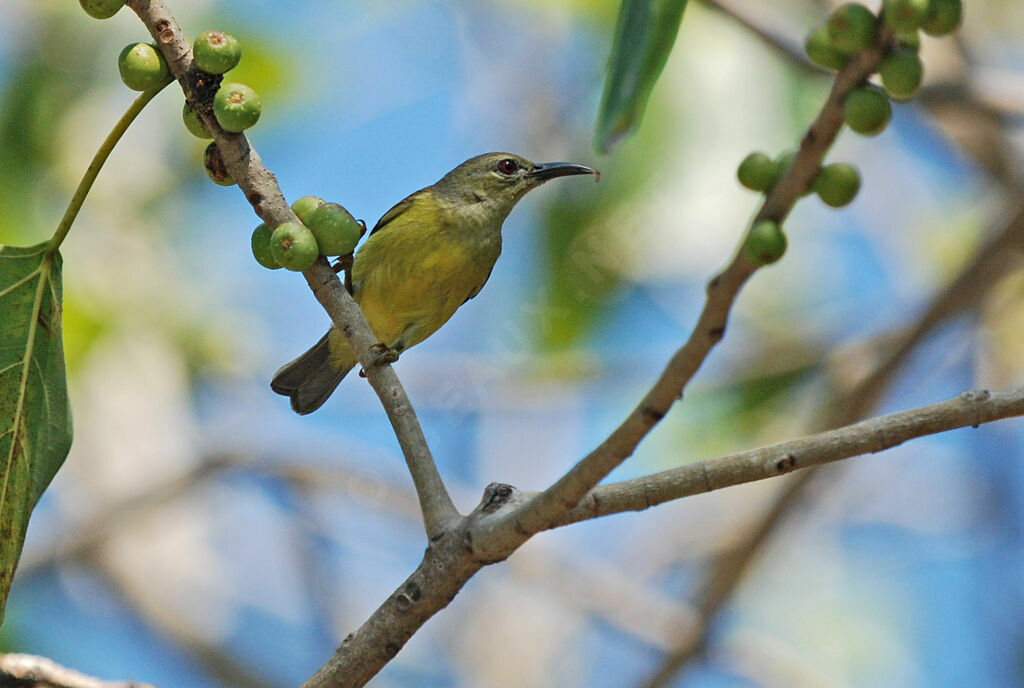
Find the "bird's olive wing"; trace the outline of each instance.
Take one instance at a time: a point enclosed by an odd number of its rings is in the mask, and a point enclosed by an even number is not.
[[[383,230],[390,223],[412,207],[418,197],[424,193],[424,189],[414,193],[402,200],[394,206],[379,219],[370,232],[371,236],[380,230]]]

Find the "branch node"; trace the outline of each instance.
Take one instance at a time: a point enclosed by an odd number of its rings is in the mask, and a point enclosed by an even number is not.
[[[651,426],[655,425],[664,418],[665,414],[666,413],[649,405],[644,405],[641,409],[641,414],[647,423]]]
[[[791,453],[785,453],[782,457],[777,459],[773,458],[766,462],[765,469],[766,474],[771,475],[781,475],[789,472],[797,468],[797,458],[795,454]]]
[[[988,400],[991,396],[990,390],[984,389],[980,390],[971,390],[963,392],[959,397],[963,402],[974,407],[975,416],[974,421],[970,426],[976,430],[983,421],[978,405]]]
[[[512,496],[515,490],[513,486],[501,483],[491,483],[485,488],[484,493],[479,509],[484,513],[493,513],[508,502]]]
[[[421,589],[417,583],[410,581],[404,588],[405,593],[413,603],[420,601],[422,598],[422,593]]]

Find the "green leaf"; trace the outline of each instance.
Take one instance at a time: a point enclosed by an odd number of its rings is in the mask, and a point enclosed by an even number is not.
[[[31,511],[63,462],[70,448],[72,433],[61,333],[61,259],[58,253],[48,253],[49,242],[30,247],[0,246],[0,623],[24,540]]]
[[[620,8],[595,135],[595,147],[598,152],[606,153],[619,141],[638,127],[650,95],[671,51],[678,32],[687,0],[623,0]]]

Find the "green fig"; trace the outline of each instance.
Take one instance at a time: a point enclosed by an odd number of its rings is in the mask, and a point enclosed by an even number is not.
[[[854,200],[860,188],[861,180],[857,168],[847,163],[836,163],[823,166],[815,180],[814,190],[824,203],[834,208],[839,208],[847,205]]]
[[[146,43],[133,43],[126,46],[121,52],[118,58],[118,66],[122,80],[130,89],[138,91],[145,91],[161,85],[169,78],[169,72],[167,64],[163,56],[153,45]]]
[[[271,248],[271,239],[272,233],[266,223],[260,223],[253,231],[251,239],[251,247],[254,258],[261,266],[273,270],[283,267],[273,256]]]
[[[749,231],[742,247],[742,253],[749,261],[758,266],[764,266],[778,261],[785,253],[788,242],[784,233],[777,223],[771,220],[764,219],[756,222]]]
[[[241,48],[237,39],[230,34],[218,31],[203,31],[195,40],[193,44],[193,57],[196,67],[203,71],[213,74],[223,74],[236,66],[241,58]]]
[[[890,121],[892,113],[891,106],[884,92],[879,88],[873,85],[866,85],[854,89],[849,95],[844,106],[844,118],[848,126],[857,133],[868,136],[874,136],[881,133]]]
[[[261,113],[261,100],[258,94],[247,85],[239,83],[227,83],[221,85],[214,97],[214,114],[221,127],[228,132],[237,133],[249,128],[257,122]]]
[[[320,253],[315,237],[309,229],[300,223],[292,222],[287,222],[278,226],[271,235],[270,245],[272,256],[279,264],[289,270],[301,272],[310,268],[316,261]]]
[[[340,256],[352,253],[362,234],[363,228],[344,207],[336,203],[324,203],[313,212],[307,225],[316,238],[321,254],[327,256]]]

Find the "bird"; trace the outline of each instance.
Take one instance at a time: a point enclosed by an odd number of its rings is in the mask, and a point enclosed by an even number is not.
[[[488,279],[502,248],[501,226],[515,205],[530,191],[555,178],[573,175],[594,175],[599,182],[600,172],[582,164],[561,162],[535,163],[511,153],[491,152],[468,159],[443,176],[439,181],[404,198],[381,217],[353,258],[350,274],[352,293],[378,342],[379,361],[394,362],[399,354],[429,337],[448,321],[459,307],[476,296]],[[359,361],[341,332],[333,327],[313,347],[280,368],[271,379],[272,391],[290,398],[291,407],[297,414],[306,415],[320,408]]]

